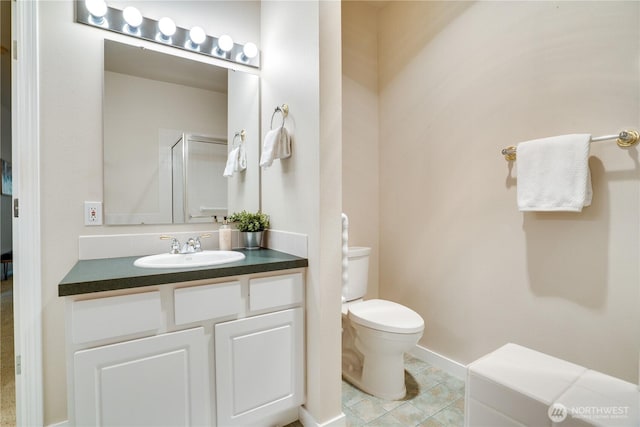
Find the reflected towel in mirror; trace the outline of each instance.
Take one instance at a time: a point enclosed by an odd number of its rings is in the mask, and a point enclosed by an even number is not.
[[[246,170],[247,164],[246,151],[243,144],[242,144],[237,147],[233,149],[229,152],[227,161],[223,175],[225,177],[231,177],[236,172],[240,172]]]
[[[241,143],[238,148],[238,159],[236,171],[241,172],[239,171],[244,171],[247,167],[247,158],[246,151],[244,145],[244,143]]]

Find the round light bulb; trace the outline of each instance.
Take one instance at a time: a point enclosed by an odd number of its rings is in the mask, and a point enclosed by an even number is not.
[[[107,6],[105,0],[86,0],[85,5],[90,14],[95,18],[102,18],[106,15],[107,11]]]
[[[131,6],[127,6],[123,11],[123,17],[126,23],[133,29],[137,28],[143,23],[143,18],[139,10]]]
[[[163,36],[167,38],[171,37],[176,31],[176,27],[175,23],[171,19],[167,17],[164,17],[160,19],[158,23],[158,27]]]
[[[243,54],[246,58],[250,59],[256,57],[258,52],[257,46],[253,43],[249,42],[244,45],[243,50]]]
[[[194,26],[189,32],[189,37],[192,42],[196,45],[200,45],[201,44],[206,40],[206,36],[205,32],[201,27],[197,26]]]
[[[224,52],[228,52],[232,50],[234,45],[233,41],[231,37],[225,34],[225,35],[220,36],[218,40],[218,48],[219,50]]]

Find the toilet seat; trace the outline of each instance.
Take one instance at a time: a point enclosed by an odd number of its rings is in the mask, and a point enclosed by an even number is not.
[[[360,298],[355,300],[342,303],[341,312],[342,310],[342,315],[348,315],[349,309],[355,305],[355,304],[359,304],[363,302],[363,298]]]
[[[358,324],[375,330],[393,333],[408,334],[420,332],[424,331],[424,322],[421,316],[414,311],[400,304],[390,301],[375,299],[364,301],[360,303],[354,304],[348,308],[351,321]]]

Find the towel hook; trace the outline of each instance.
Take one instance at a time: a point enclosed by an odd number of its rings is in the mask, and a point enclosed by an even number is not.
[[[232,142],[232,146],[235,147],[235,144],[236,138],[240,137],[241,143],[245,141],[246,136],[246,132],[243,128],[241,131],[235,133]]]
[[[276,113],[280,112],[282,115],[282,122],[281,127],[284,127],[285,122],[285,118],[288,116],[289,110],[289,106],[286,104],[282,104],[282,106],[277,106],[274,111],[271,118],[270,129],[273,129],[273,120]]]

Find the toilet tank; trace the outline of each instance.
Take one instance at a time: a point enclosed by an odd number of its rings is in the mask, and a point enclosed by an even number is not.
[[[343,286],[343,295],[346,301],[351,301],[361,298],[366,294],[368,282],[368,278],[369,256],[372,249],[368,247],[348,247],[348,282],[346,287]]]

